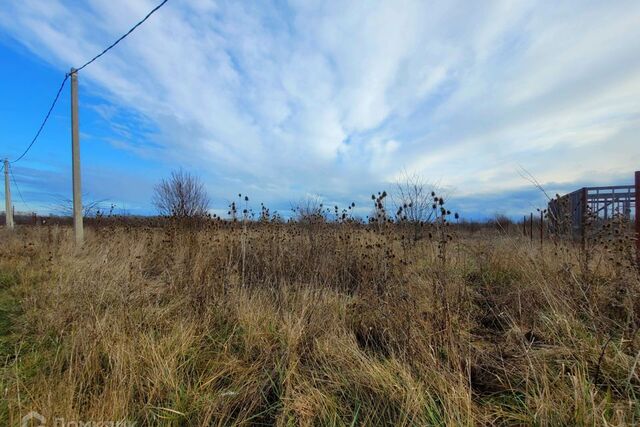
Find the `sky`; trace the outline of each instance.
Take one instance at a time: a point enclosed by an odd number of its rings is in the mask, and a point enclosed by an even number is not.
[[[151,215],[153,186],[172,170],[182,168],[201,177],[211,197],[213,211],[222,214],[239,193],[248,195],[255,210],[261,202],[285,215],[300,200],[318,195],[327,206],[355,204],[363,217],[371,211],[371,193],[391,189],[404,174],[416,174],[440,189],[463,218],[488,218],[498,213],[518,217],[546,204],[545,196],[522,176],[526,170],[552,195],[591,185],[632,184],[634,170],[640,170],[640,2],[636,0],[594,1],[315,1],[255,1],[171,0],[118,46],[79,73],[80,132],[84,199],[116,204],[116,211]],[[159,2],[150,0],[3,0],[0,11],[0,157],[19,157],[34,135],[67,71],[85,62],[121,36]],[[71,197],[70,91],[67,84],[41,136],[25,158],[11,166],[20,192],[12,191],[16,209],[52,213]]]

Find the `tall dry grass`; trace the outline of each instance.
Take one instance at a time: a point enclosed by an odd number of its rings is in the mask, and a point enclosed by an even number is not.
[[[225,224],[214,222],[187,227],[171,226],[159,229],[113,226],[88,230],[85,247],[74,249],[70,229],[63,227],[31,227],[0,235],[0,354],[2,358],[0,424],[16,425],[24,414],[34,409],[49,419],[84,420],[129,420],[144,425],[633,425],[640,421],[640,336],[640,282],[637,271],[620,256],[593,249],[585,266],[584,255],[570,243],[546,241],[543,248],[520,238],[491,231],[456,236],[455,230],[429,232],[431,239],[414,240],[411,231],[395,225],[370,227],[350,224]]]

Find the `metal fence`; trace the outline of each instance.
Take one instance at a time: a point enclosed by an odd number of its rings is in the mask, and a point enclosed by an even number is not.
[[[640,171],[636,171],[635,176],[635,182],[631,185],[621,185],[594,187],[585,187],[552,200],[548,203],[548,215],[551,227],[557,231],[562,230],[572,233],[574,237],[585,237],[585,228],[587,224],[592,227],[597,227],[607,223],[611,218],[620,217],[626,219],[635,230],[637,252],[640,261],[640,206],[637,200],[640,193]]]

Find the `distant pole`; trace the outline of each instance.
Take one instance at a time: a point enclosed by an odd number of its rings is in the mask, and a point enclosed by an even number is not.
[[[640,171],[636,171],[635,174],[635,217],[636,239],[636,252],[638,264],[640,267]]]
[[[526,232],[526,225],[527,219],[526,214],[523,218],[523,234],[526,238],[527,233]]]
[[[72,164],[73,186],[73,219],[75,240],[77,245],[82,245],[84,239],[83,226],[83,218],[81,194],[81,179],[80,156],[79,133],[78,96],[78,90],[77,71],[73,67],[70,72],[71,82],[71,117],[72,139]]]
[[[533,214],[531,211],[530,216],[530,239],[532,243],[533,241]]]
[[[587,210],[588,196],[588,191],[586,188],[582,188],[581,193],[580,206],[581,210],[580,213],[581,219],[580,223],[581,229],[581,246],[583,251],[587,250],[586,249],[586,243],[587,237],[586,232],[587,220],[588,208]]]
[[[14,226],[13,215],[13,211],[11,199],[10,179],[9,162],[6,158],[4,161],[5,191],[5,222],[7,230],[13,230]]]

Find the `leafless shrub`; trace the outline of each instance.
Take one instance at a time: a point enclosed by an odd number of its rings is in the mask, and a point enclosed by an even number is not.
[[[513,221],[507,216],[503,214],[499,213],[497,213],[494,217],[494,221],[496,229],[503,232],[508,232],[513,224]]]
[[[107,202],[107,199],[103,199],[95,200],[86,194],[82,195],[83,202],[82,207],[83,217],[87,218],[90,217],[94,217],[100,212],[105,210],[104,207]],[[73,214],[73,200],[62,196],[58,196],[57,201],[54,207],[54,211],[59,215],[67,217],[71,217]]]
[[[323,210],[323,205],[321,197],[317,196],[307,196],[301,200],[294,206],[291,207],[294,214],[294,219],[298,222],[303,224],[316,223],[321,223],[326,221],[326,216]]]
[[[394,191],[392,195],[392,199],[396,208],[396,217],[399,222],[403,222],[411,226],[413,237],[415,241],[419,240],[422,236],[423,224],[432,222],[437,217],[437,210],[433,203],[433,199],[436,194],[437,190],[435,185],[430,184],[418,174],[405,172],[396,182]]]
[[[196,176],[182,170],[173,171],[168,179],[162,179],[160,183],[155,187],[152,202],[161,215],[179,218],[188,218],[201,217],[207,214],[210,203],[209,197],[201,180]]]

